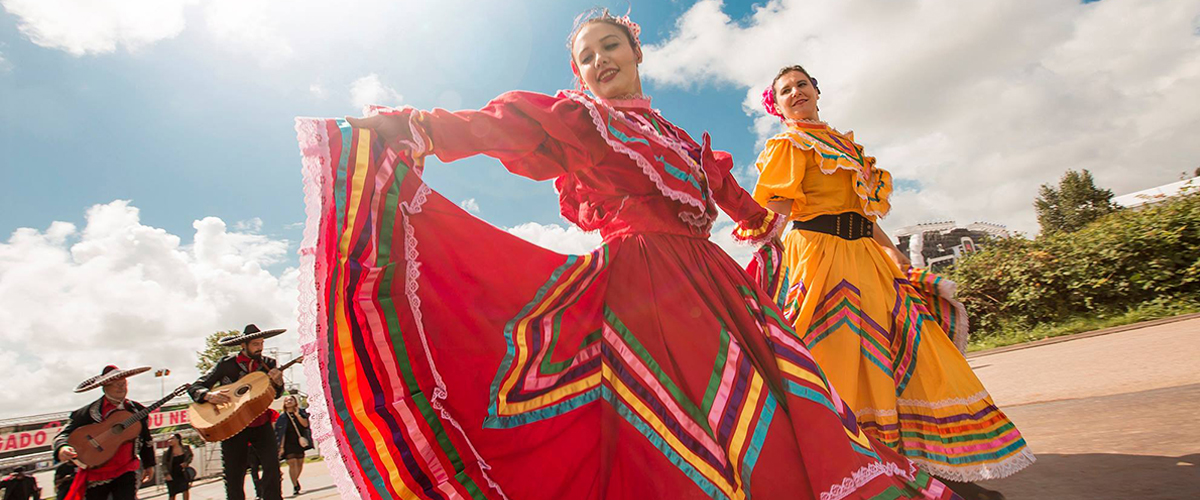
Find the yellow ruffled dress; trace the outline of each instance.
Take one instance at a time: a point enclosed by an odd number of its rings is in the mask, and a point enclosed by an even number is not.
[[[848,403],[867,432],[935,475],[957,481],[971,481],[1006,477],[1035,461],[1019,431],[995,404],[958,349],[936,322],[905,275],[871,237],[851,241],[832,235],[793,228],[784,235],[782,283],[772,292],[837,391]],[[753,195],[759,203],[792,199],[790,219],[805,221],[824,214],[858,212],[873,221],[890,211],[891,174],[875,167],[875,158],[864,155],[863,148],[854,142],[852,133],[842,134],[824,124],[790,123],[786,131],[770,139],[757,161],[760,176]]]

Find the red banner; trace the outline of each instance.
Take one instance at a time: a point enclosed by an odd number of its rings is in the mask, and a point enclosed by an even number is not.
[[[186,406],[183,408],[169,411],[161,410],[152,413],[148,416],[149,424],[151,430],[166,427],[170,427],[189,424],[189,420]]]
[[[6,453],[28,449],[49,447],[55,436],[59,430],[59,426],[51,427],[27,431],[9,433],[0,435],[0,453]]]
[[[54,420],[38,423],[0,429],[0,458],[47,451],[50,447],[61,426],[66,424],[66,420]],[[147,416],[151,430],[169,427],[184,426],[190,425],[186,406],[181,406],[176,409],[156,411]]]

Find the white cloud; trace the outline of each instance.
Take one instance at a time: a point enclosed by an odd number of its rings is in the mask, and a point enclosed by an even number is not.
[[[350,88],[350,98],[351,104],[357,107],[361,107],[372,104],[377,104],[390,106],[402,103],[403,97],[393,89],[385,85],[377,74],[372,73],[354,81]]]
[[[732,233],[736,225],[730,217],[722,211],[715,222],[709,239],[723,250],[740,265],[743,267],[747,265],[752,258],[754,253],[758,249],[755,246],[738,242],[733,238]]]
[[[149,365],[173,370],[166,384],[176,386],[196,378],[195,357],[206,336],[217,330],[241,329],[247,323],[290,329],[288,333],[267,345],[294,350],[298,272],[294,267],[274,274],[265,268],[285,260],[289,242],[260,235],[229,230],[221,220],[212,216],[194,222],[194,243],[185,246],[179,236],[141,223],[138,209],[121,200],[89,208],[82,232],[67,222],[55,222],[43,231],[27,228],[18,229],[0,247],[0,351],[0,361],[5,367],[5,383],[0,385],[0,418],[73,409],[93,397],[72,394],[73,386],[111,362],[122,366]],[[131,378],[131,397],[143,400],[156,400],[160,391],[152,377]]]
[[[309,86],[309,91],[311,94],[319,99],[324,99],[328,96],[328,92],[322,84],[314,83]]]
[[[236,51],[252,48],[252,54],[262,62],[268,64],[275,64],[293,59],[296,52],[291,41],[283,32],[287,22],[295,20],[309,12],[300,6],[277,0],[206,0],[204,12],[205,23],[211,35],[219,42]]]
[[[0,73],[9,72],[12,68],[12,64],[8,61],[7,61],[2,52],[0,52]]]
[[[0,0],[0,4],[9,13],[18,18],[17,29],[37,45],[63,50],[77,56],[115,52],[119,47],[131,51],[178,35],[185,27],[184,8],[195,0]]]
[[[256,233],[261,231],[263,226],[263,221],[258,217],[252,217],[254,218],[235,222],[234,229],[239,232],[243,232]]]
[[[466,211],[474,214],[478,214],[481,210],[479,205],[475,198],[471,198],[461,202],[459,205]]]
[[[1173,181],[1180,171],[1193,169],[1200,154],[1200,100],[1194,97],[1200,85],[1200,0],[1169,2],[1046,0],[958,2],[947,0],[881,5],[865,0],[824,3],[776,0],[759,7],[745,19],[729,19],[718,0],[701,0],[680,17],[672,35],[660,45],[647,47],[643,75],[661,84],[686,87],[716,83],[747,88],[744,105],[761,140],[775,131],[778,123],[760,110],[760,93],[781,66],[801,63],[821,81],[821,117],[842,130],[853,129],[859,142],[898,178],[919,180],[922,190],[899,192],[886,226],[893,228],[928,219],[989,220],[1032,233],[1037,227],[1032,202],[1039,184],[1056,181],[1067,168],[1092,170],[1099,184],[1119,194]]]
[[[563,227],[556,224],[549,224],[545,225],[534,222],[530,222],[506,229],[510,233],[532,243],[557,252],[567,254],[586,254],[601,245],[602,239],[598,233],[587,233],[574,226]]]

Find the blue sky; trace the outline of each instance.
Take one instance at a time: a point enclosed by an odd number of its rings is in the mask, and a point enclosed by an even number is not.
[[[259,217],[264,233],[298,241],[304,211],[292,118],[297,115],[336,116],[359,113],[345,95],[353,80],[372,73],[404,97],[400,103],[425,108],[444,106],[476,108],[505,90],[522,89],[549,92],[572,85],[564,42],[575,16],[593,2],[528,2],[524,8],[502,8],[471,4],[459,18],[425,19],[426,29],[412,29],[401,19],[381,43],[359,46],[347,39],[330,40],[327,50],[284,62],[261,61],[252,55],[229,50],[189,25],[178,36],[130,51],[78,56],[59,49],[37,46],[18,30],[20,19],[9,13],[0,16],[0,50],[11,69],[0,74],[0,149],[4,150],[4,182],[0,196],[0,233],[8,234],[19,227],[45,228],[53,221],[82,222],[86,207],[125,198],[142,210],[142,222],[186,237],[193,221],[211,215],[231,223]],[[559,223],[552,187],[511,176],[489,159],[475,159],[428,170],[428,181],[452,200],[477,199],[483,218],[507,227],[525,222]],[[730,85],[704,85],[694,89],[661,90],[649,81],[646,88],[662,112],[692,132],[711,131],[717,145],[745,159],[756,153],[750,118],[741,110],[741,92]],[[661,40],[688,4],[651,1],[637,5],[636,18],[643,26],[647,44]],[[412,47],[438,45],[438,57],[396,57]],[[734,15],[746,12],[750,5],[728,4]],[[431,44],[427,32],[443,33],[440,43]],[[328,94],[322,98],[309,89],[320,84]],[[475,29],[478,36],[454,37]]]

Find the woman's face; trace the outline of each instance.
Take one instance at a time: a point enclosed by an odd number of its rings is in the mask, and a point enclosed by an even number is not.
[[[621,28],[606,22],[594,22],[584,26],[576,35],[572,48],[572,55],[583,82],[594,95],[601,98],[614,98],[629,94],[641,94],[641,85],[638,69],[640,54],[634,50],[629,39]]]
[[[290,409],[296,407],[297,403],[295,399],[295,398],[289,396],[289,397],[285,398],[284,403],[284,408],[286,409]]]
[[[819,97],[816,89],[807,75],[799,71],[791,71],[780,77],[775,83],[776,103],[777,108],[786,118],[794,120],[818,120],[817,103]]]

